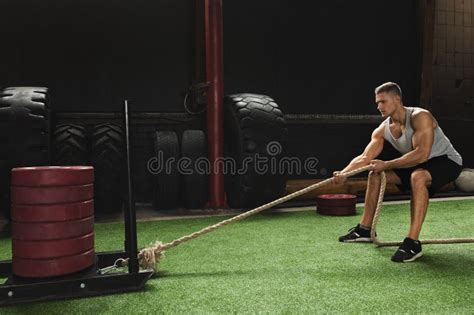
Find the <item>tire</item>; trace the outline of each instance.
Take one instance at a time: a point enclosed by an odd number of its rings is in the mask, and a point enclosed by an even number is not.
[[[12,167],[50,165],[50,128],[51,124],[50,115],[51,110],[48,95],[48,89],[43,87],[11,87],[3,90],[0,94],[0,132],[4,135],[9,135],[2,138],[4,142],[0,144],[0,158],[8,158],[9,162]]]
[[[208,200],[208,174],[196,167],[196,161],[207,158],[207,151],[206,136],[202,130],[187,130],[183,133],[181,145],[182,158],[187,158],[190,163],[190,174],[183,173],[181,177],[182,187],[182,198],[185,208],[192,209],[203,208]]]
[[[88,147],[86,130],[84,126],[76,124],[64,124],[56,126],[53,136],[53,164],[60,166],[83,165],[89,165],[88,156]]]
[[[176,208],[178,205],[180,177],[176,163],[180,157],[179,143],[177,135],[175,132],[165,131],[158,131],[155,135],[155,156],[157,159],[157,169],[154,170],[156,173],[153,197],[153,205],[156,210],[168,210]],[[174,158],[174,162],[170,163],[169,167],[166,167],[166,162],[170,162]]]
[[[238,94],[225,97],[225,105],[224,150],[226,158],[232,158],[236,165],[236,170],[225,175],[225,187],[229,206],[236,208],[243,208],[254,207],[278,198],[284,193],[286,185],[286,177],[280,168],[280,160],[284,153],[284,142],[287,130],[283,114],[273,99],[265,95],[249,94]],[[267,162],[267,170],[260,170],[256,162],[257,153],[260,158],[266,158],[277,167],[272,170],[271,164]],[[250,164],[243,161],[251,161]]]
[[[2,191],[8,186],[10,185],[11,173],[11,169],[8,164],[8,162],[4,160],[0,160],[0,178],[4,179],[8,179],[8,181],[6,181],[2,180],[0,183],[0,189],[2,189]]]
[[[3,215],[8,221],[10,218],[10,189],[11,169],[6,160],[0,160],[0,217]]]
[[[51,111],[48,94],[48,89],[43,87],[9,87],[0,91],[0,156],[2,173],[7,172],[7,175],[0,177],[0,210],[8,219],[10,216],[10,172],[13,167],[50,165],[50,137],[51,133],[50,128],[51,124],[50,113]]]
[[[91,163],[94,167],[95,171],[94,194],[95,204],[95,209],[97,213],[108,213],[121,211],[123,203],[123,199],[125,172],[125,150],[123,129],[119,126],[111,124],[101,124],[94,127],[92,134],[91,155]]]
[[[2,91],[0,96],[2,100],[2,104],[8,105],[1,108],[8,107],[12,108],[17,107],[24,107],[28,109],[31,114],[43,116],[46,116],[46,111],[50,109],[48,97],[48,88],[44,87],[8,87]]]

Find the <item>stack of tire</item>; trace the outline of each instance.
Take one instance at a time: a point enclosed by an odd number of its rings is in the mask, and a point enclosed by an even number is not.
[[[94,171],[92,167],[28,167],[12,169],[12,184],[11,188],[12,208],[12,257],[13,273],[17,276],[31,278],[43,278],[66,275],[91,267],[95,263],[93,191]]]
[[[123,197],[125,178],[125,160],[124,135],[122,127],[111,123],[106,123],[93,126],[88,129],[85,125],[71,123],[56,125],[53,137],[53,163],[56,165],[68,166],[66,165],[92,165],[95,170],[95,208],[97,214],[121,211],[123,203]]]
[[[208,199],[208,172],[199,166],[200,162],[207,157],[207,145],[205,133],[201,130],[185,130],[182,135],[180,144],[177,133],[173,131],[157,131],[155,134],[155,163],[149,164],[150,170],[155,176],[153,199],[153,205],[156,210],[170,210],[182,205],[188,209],[195,209],[204,207]],[[182,164],[178,161],[184,161]],[[179,200],[183,201],[181,205]]]
[[[9,87],[0,91],[0,208],[0,212],[9,217],[10,194],[9,190],[10,176],[10,172],[13,167],[50,165],[50,145],[51,111],[48,94],[48,89],[43,87]]]
[[[278,198],[285,192],[286,184],[286,173],[282,170],[280,161],[284,154],[285,140],[287,131],[283,113],[273,99],[265,95],[251,94],[236,94],[225,97],[224,147],[225,163],[233,164],[225,172],[225,188],[228,205],[234,208],[245,208],[257,206]],[[206,138],[204,132],[199,130],[188,130],[183,133],[180,145],[177,133],[172,131],[157,131],[155,137],[155,172],[156,176],[153,203],[157,210],[173,209],[179,206],[179,200],[183,200],[183,205],[187,208],[203,208],[208,200],[208,173],[215,167],[205,160],[207,156]],[[266,171],[262,172],[257,164],[257,158],[267,159],[268,163]]]

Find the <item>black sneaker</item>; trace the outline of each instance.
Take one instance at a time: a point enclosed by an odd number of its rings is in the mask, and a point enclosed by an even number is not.
[[[339,237],[339,241],[342,242],[372,242],[370,235],[371,231],[370,230],[362,229],[359,223],[358,225],[348,230],[348,234]]]
[[[414,240],[410,238],[406,237],[403,242],[398,249],[393,255],[391,258],[392,261],[397,262],[411,262],[422,256],[422,251],[421,244],[418,240]]]

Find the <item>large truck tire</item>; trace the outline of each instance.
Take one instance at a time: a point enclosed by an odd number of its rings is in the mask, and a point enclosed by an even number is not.
[[[3,215],[8,221],[10,218],[10,189],[11,169],[8,162],[4,160],[0,160],[0,219]]]
[[[123,129],[119,126],[107,123],[95,126],[92,133],[91,146],[91,163],[94,167],[95,174],[94,191],[95,209],[96,213],[108,213],[121,211],[124,200],[125,169],[125,150]]]
[[[53,136],[53,164],[60,166],[85,165],[89,165],[88,156],[88,150],[87,133],[84,126],[77,124],[61,124],[56,127]]]
[[[6,218],[10,218],[10,173],[12,168],[16,167],[49,165],[51,161],[50,157],[51,135],[51,109],[48,94],[48,89],[44,87],[11,87],[0,90],[0,206],[0,211]]]
[[[205,206],[208,199],[208,175],[206,169],[196,164],[200,161],[206,162],[207,150],[206,136],[202,130],[187,130],[183,132],[181,143],[181,147],[182,159],[186,158],[190,163],[189,170],[184,171],[181,177],[182,181],[182,197],[185,208],[194,209],[202,208]]]
[[[281,197],[285,190],[286,184],[285,172],[280,168],[280,161],[284,153],[285,139],[287,133],[285,120],[282,112],[273,99],[265,95],[249,94],[236,94],[225,97],[224,149],[226,158],[230,158],[235,162],[236,170],[225,174],[225,189],[229,206],[236,208],[243,208],[254,207]],[[256,162],[256,157],[268,159],[267,170],[260,169]],[[273,170],[272,164],[276,166]]]
[[[154,186],[153,199],[153,205],[156,210],[170,210],[178,207],[179,193],[180,175],[178,170],[177,163],[180,157],[180,151],[177,133],[170,131],[157,131],[155,135],[155,153],[156,163],[153,163],[153,171],[156,177]]]
[[[9,161],[11,167],[50,165],[50,149],[51,121],[50,114],[51,110],[48,95],[48,89],[43,87],[10,87],[3,89],[0,93],[0,133],[2,134],[0,146],[0,158]]]

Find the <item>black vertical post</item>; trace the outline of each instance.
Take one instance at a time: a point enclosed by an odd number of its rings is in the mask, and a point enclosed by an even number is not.
[[[139,271],[137,244],[136,217],[134,201],[132,191],[131,165],[130,148],[130,131],[129,112],[128,101],[124,100],[124,107],[125,130],[126,140],[126,153],[127,175],[128,203],[124,214],[125,218],[125,242],[126,244],[125,249],[127,252],[129,259],[128,265],[130,273],[138,273]]]

